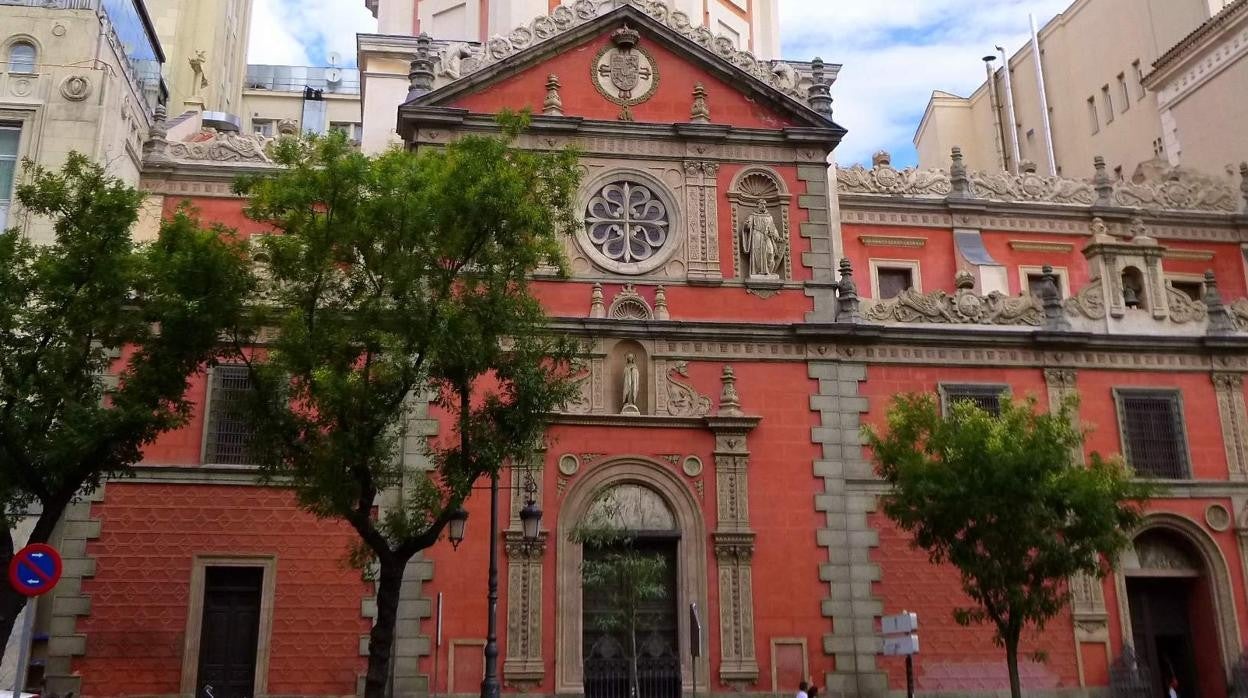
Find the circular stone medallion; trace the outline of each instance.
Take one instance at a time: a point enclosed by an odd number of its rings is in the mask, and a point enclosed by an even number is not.
[[[573,476],[579,469],[579,459],[574,454],[563,454],[558,461],[558,468],[561,473],[566,476]]]

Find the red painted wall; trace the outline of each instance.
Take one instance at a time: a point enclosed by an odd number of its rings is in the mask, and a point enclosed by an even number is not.
[[[526,108],[540,114],[546,94],[546,81],[549,74],[557,74],[561,83],[560,93],[564,115],[611,121],[617,120],[622,107],[601,96],[591,78],[591,62],[600,49],[611,44],[610,34],[616,27],[608,31],[491,85],[478,92],[461,97],[446,105],[481,113],[494,113],[503,107],[518,110]],[[650,53],[658,67],[659,83],[652,98],[631,108],[635,122],[689,123],[693,88],[699,81],[706,87],[712,122],[742,127],[779,129],[792,124],[791,120],[767,106],[754,101],[738,91],[737,87],[727,84],[643,34],[640,45]]]
[[[352,695],[365,663],[358,653],[360,635],[368,633],[369,622],[360,616],[360,601],[373,593],[346,561],[353,533],[344,525],[317,520],[297,510],[290,494],[274,488],[205,485],[167,485],[109,482],[104,501],[92,505],[92,516],[101,520],[101,537],[88,543],[88,555],[96,560],[96,576],[83,581],[83,593],[91,599],[91,613],[78,621],[77,630],[87,637],[86,656],[76,661],[73,668],[83,677],[83,695],[106,696],[177,694],[180,684],[193,559],[197,555],[273,555],[278,562],[268,688],[271,694]]]

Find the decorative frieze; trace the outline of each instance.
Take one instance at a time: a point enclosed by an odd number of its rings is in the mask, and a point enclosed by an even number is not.
[[[1011,297],[995,291],[983,297],[974,292],[974,278],[969,272],[960,271],[955,281],[957,291],[951,295],[941,289],[924,294],[913,289],[906,289],[893,298],[878,301],[863,313],[865,320],[873,322],[1008,325],[1041,326],[1044,322],[1044,309],[1039,299],[1031,295]]]
[[[897,236],[873,235],[861,235],[857,238],[861,244],[868,247],[922,248],[926,246],[927,242],[927,238],[921,237]]]
[[[689,160],[684,163],[686,208],[685,208],[686,232],[685,241],[688,279],[692,282],[716,282],[722,279],[720,264],[718,233],[717,179],[720,163],[708,160]]]
[[[526,540],[519,513],[531,501],[541,508],[545,444],[524,468],[511,470],[512,480],[509,524],[504,534],[504,545],[507,558],[507,590],[508,608],[506,654],[503,665],[503,678],[511,686],[531,687],[541,682],[545,675],[542,651],[542,571],[547,535],[541,531],[537,540]],[[563,456],[559,462],[561,472],[565,472]]]
[[[1215,372],[1210,375],[1215,389],[1224,446],[1226,454],[1230,479],[1240,481],[1248,480],[1248,406],[1246,406],[1243,385],[1243,377],[1241,373]]]

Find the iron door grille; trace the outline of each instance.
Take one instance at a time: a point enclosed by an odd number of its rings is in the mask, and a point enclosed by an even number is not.
[[[1169,391],[1119,391],[1117,394],[1124,452],[1128,463],[1140,476],[1166,479],[1188,479],[1190,475],[1178,392]]]
[[[247,446],[254,432],[242,413],[244,397],[253,389],[247,367],[242,365],[219,365],[213,369],[205,448],[205,462],[213,464],[231,464],[238,465],[253,464],[248,452]]]
[[[941,391],[944,397],[944,409],[946,414],[954,402],[965,400],[973,403],[994,417],[1000,415],[1002,397],[1007,391],[1007,386],[1001,385],[975,385],[941,385]]]

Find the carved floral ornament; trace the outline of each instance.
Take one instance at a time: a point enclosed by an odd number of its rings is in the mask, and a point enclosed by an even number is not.
[[[759,80],[792,97],[804,100],[800,77],[792,66],[781,61],[760,60],[747,51],[738,50],[736,40],[724,35],[717,36],[705,27],[695,26],[687,13],[671,8],[668,0],[576,0],[572,3],[559,5],[549,15],[540,17],[504,35],[494,35],[480,48],[461,43],[452,44],[439,52],[436,74],[454,80],[470,75],[532,46],[567,32],[623,4],[635,7],[666,26]],[[601,61],[595,60],[595,71]],[[643,51],[639,56],[649,57]],[[639,59],[637,68],[643,67]],[[653,81],[657,85],[657,72]]]
[[[624,274],[643,274],[659,267],[669,259],[676,249],[673,215],[676,210],[666,191],[652,178],[621,173],[594,186],[585,206],[583,226],[578,232],[577,238],[583,250],[594,263],[607,270]]]
[[[968,272],[958,272],[955,282],[957,290],[951,295],[941,289],[924,294],[909,288],[893,298],[879,301],[864,313],[864,318],[869,321],[880,322],[1041,326],[1045,321],[1044,308],[1039,298],[1029,294],[1012,297],[994,291],[986,296],[977,295],[974,291],[974,279]]]
[[[971,198],[992,201],[1042,203],[1078,206],[1090,206],[1098,202],[1099,189],[1104,188],[1107,199],[1099,203],[1150,210],[1194,210],[1236,213],[1239,199],[1229,181],[1211,177],[1180,167],[1166,169],[1142,168],[1131,181],[1088,180],[1038,174],[1033,163],[1025,163],[1021,173],[968,171],[965,182]],[[939,169],[893,168],[889,153],[882,151],[874,155],[871,169],[856,164],[848,168],[837,166],[838,193],[847,194],[868,194],[928,198],[943,198],[952,194],[954,182],[949,171]]]

